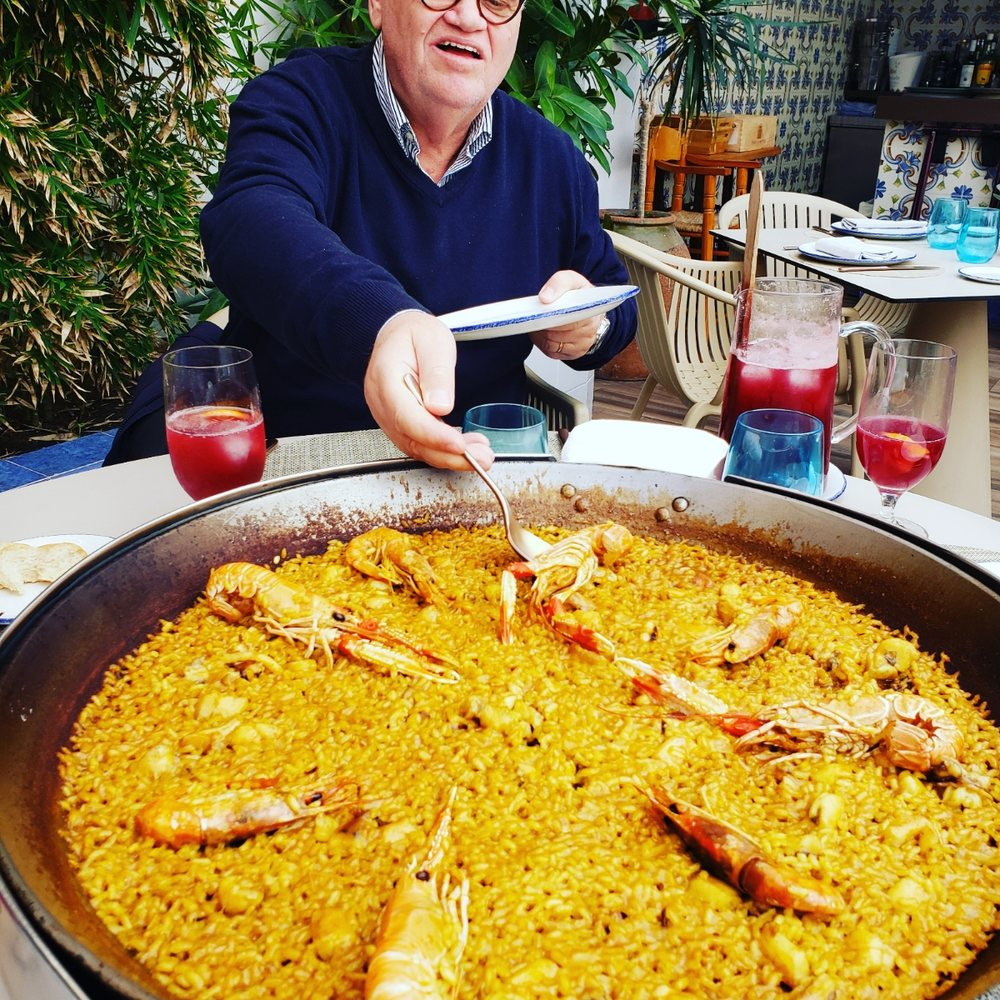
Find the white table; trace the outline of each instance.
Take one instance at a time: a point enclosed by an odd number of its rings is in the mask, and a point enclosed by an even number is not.
[[[0,493],[0,542],[50,534],[73,533],[119,536],[192,502],[177,484],[166,455],[95,470],[33,484]],[[379,430],[283,439],[268,457],[264,478],[273,478],[320,468],[404,457]],[[1000,523],[961,507],[909,493],[898,502],[900,515],[922,524],[929,530],[932,540],[944,545],[1000,550]],[[835,504],[877,517],[880,503],[872,483],[847,476],[847,489]],[[614,424],[619,437],[618,457],[629,455],[628,434],[643,435],[637,453],[662,454],[664,450],[645,450],[646,435],[665,425],[626,421],[594,421],[590,424]],[[655,466],[666,471],[691,471],[679,467],[671,468],[669,463]],[[558,455],[558,442],[552,434],[549,444]]]
[[[930,249],[924,240],[894,241],[891,245],[917,254],[911,264],[931,266],[934,270],[860,270],[853,266],[822,263],[799,253],[795,247],[824,238],[824,234],[812,229],[764,229],[759,232],[758,247],[762,254],[808,269],[844,285],[893,301],[911,301],[917,304],[907,332],[910,337],[945,343],[958,351],[956,386],[948,443],[935,471],[915,491],[989,516],[991,509],[991,474],[990,463],[987,299],[1000,297],[1000,285],[969,281],[958,274],[959,261],[953,251]],[[716,235],[742,247],[745,243],[745,230],[715,230]]]

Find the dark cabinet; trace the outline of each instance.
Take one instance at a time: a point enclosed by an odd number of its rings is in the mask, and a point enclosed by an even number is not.
[[[821,196],[856,209],[860,203],[873,200],[881,155],[885,121],[880,119],[845,116],[832,116],[828,119],[827,137],[822,176]]]

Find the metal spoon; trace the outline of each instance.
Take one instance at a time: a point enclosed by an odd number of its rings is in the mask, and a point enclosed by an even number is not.
[[[467,449],[463,454],[470,466],[480,477],[496,498],[500,506],[506,536],[511,547],[523,560],[534,560],[552,546],[526,528],[512,515],[509,504],[505,496],[493,479],[471,454]],[[422,392],[416,378],[411,371],[404,375],[404,383],[417,400],[423,404]]]

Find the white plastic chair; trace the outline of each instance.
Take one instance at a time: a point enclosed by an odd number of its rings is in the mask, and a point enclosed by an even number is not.
[[[577,425],[590,419],[590,411],[585,403],[552,385],[526,366],[527,386],[525,403],[540,409],[545,415],[549,431],[570,430]]]
[[[835,218],[864,218],[860,212],[839,203],[817,196],[787,192],[765,191],[762,197],[762,228],[781,228],[798,229],[816,227],[828,228]],[[880,324],[893,338],[904,334],[914,309],[912,302],[892,302],[866,292],[845,314],[850,318]],[[730,200],[719,209],[716,229],[746,228],[749,205],[749,195],[742,195]],[[768,257],[765,261],[765,272],[768,276],[815,277],[817,272]]]
[[[681,424],[697,428],[707,417],[721,413],[722,387],[731,344],[735,311],[735,293],[739,286],[742,268],[740,263],[703,261],[669,255],[613,231],[611,238],[629,273],[631,282],[639,287],[637,344],[649,373],[630,416],[639,420],[655,388],[661,384],[688,406]]]

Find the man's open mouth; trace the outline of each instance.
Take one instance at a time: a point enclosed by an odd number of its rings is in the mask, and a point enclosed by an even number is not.
[[[477,49],[452,42],[444,42],[438,44],[438,48],[444,51],[457,53],[469,56],[475,59],[481,59],[482,55]]]

